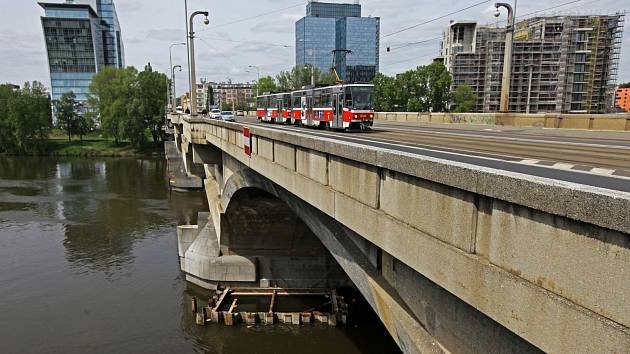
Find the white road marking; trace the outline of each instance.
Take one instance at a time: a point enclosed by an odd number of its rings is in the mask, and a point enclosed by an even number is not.
[[[541,160],[529,159],[525,159],[519,162],[525,164],[530,165],[535,165],[539,163],[540,161]]]
[[[438,131],[418,129],[414,128],[406,129],[395,128],[388,126],[386,127],[378,127],[373,129],[378,130],[392,130],[408,132],[413,132],[430,133],[442,135],[447,135],[468,137],[481,138],[490,138],[507,140],[511,141],[528,142],[569,145],[576,146],[592,147],[616,149],[630,150],[630,147],[615,145],[607,145],[587,143],[570,142],[554,140],[544,140],[525,138],[520,138],[497,136],[493,136],[470,134]]]
[[[556,163],[552,166],[555,168],[567,170],[572,170],[575,166],[574,164],[570,164],[558,162],[559,163]]]
[[[590,172],[603,175],[612,176],[616,171],[616,170],[601,168],[594,168],[590,170]],[[617,177],[622,177],[620,176],[614,176]]]

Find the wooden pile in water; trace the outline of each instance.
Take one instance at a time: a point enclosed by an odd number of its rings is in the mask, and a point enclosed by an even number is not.
[[[338,296],[335,289],[293,289],[271,288],[228,288],[219,291],[209,299],[207,304],[198,312],[197,298],[193,296],[192,301],[192,311],[196,316],[196,323],[203,326],[209,323],[222,323],[228,326],[232,326],[241,323],[249,325],[283,323],[296,325],[316,323],[321,323],[335,326],[340,323],[345,325],[347,316],[347,305],[342,296]],[[279,298],[286,297],[319,297],[328,300],[317,306],[305,309],[295,309],[298,311],[276,311],[275,307]],[[268,298],[268,304],[263,311],[239,311],[239,300],[250,297]]]

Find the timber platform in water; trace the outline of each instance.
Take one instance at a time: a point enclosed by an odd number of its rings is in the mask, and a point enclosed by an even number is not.
[[[196,315],[196,322],[199,326],[214,323],[232,326],[241,323],[249,325],[283,323],[298,325],[305,325],[315,323],[321,323],[333,326],[346,323],[347,317],[347,306],[342,296],[338,296],[335,289],[293,289],[271,288],[227,288],[223,290],[219,290],[209,299],[207,304],[198,311],[198,301],[196,297],[192,298],[192,310]]]

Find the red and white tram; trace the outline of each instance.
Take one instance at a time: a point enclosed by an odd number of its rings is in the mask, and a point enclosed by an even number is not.
[[[280,93],[257,96],[257,116],[259,121],[284,124],[291,124],[336,129],[366,129],[372,126],[374,118],[373,99],[373,85],[365,84],[349,84],[300,90],[289,93]]]

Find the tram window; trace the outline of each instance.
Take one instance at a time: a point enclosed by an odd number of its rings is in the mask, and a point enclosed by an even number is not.
[[[350,101],[348,107],[358,110],[372,110],[373,104],[373,87],[369,86],[355,86],[349,88],[351,93]]]

